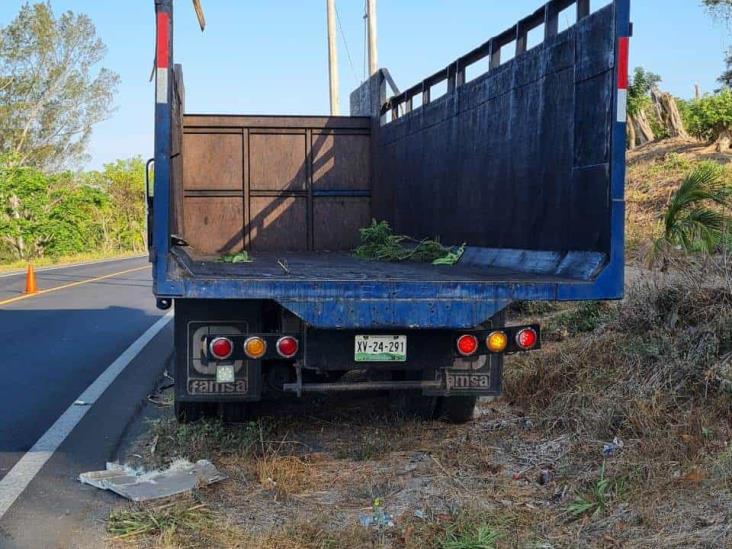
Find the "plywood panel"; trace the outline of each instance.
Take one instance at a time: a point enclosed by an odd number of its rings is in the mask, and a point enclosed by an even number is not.
[[[241,190],[243,186],[242,159],[242,136],[238,134],[227,134],[205,133],[196,134],[186,133],[184,137],[183,146],[185,150],[183,170],[184,170],[184,185],[186,190]]]
[[[250,209],[251,220],[249,226],[250,249],[255,250],[290,250],[295,251],[307,249],[307,199],[303,197],[295,197],[277,196],[275,197],[252,197]]]
[[[243,246],[243,202],[241,197],[186,197],[184,205],[186,238],[190,245],[201,252],[217,255],[241,250]]]
[[[368,225],[370,221],[370,198],[349,198],[319,197],[314,199],[314,244],[316,250],[349,250],[355,248],[360,242],[359,229]]]
[[[305,134],[257,134],[251,133],[249,140],[250,150],[249,154],[250,170],[250,190],[278,190],[305,191],[307,181],[306,150]]]
[[[369,161],[370,157],[369,147],[370,139],[368,135],[346,135],[334,133],[315,133],[312,139],[312,147],[314,160],[313,169],[313,188],[317,190],[334,189],[352,189],[367,190],[370,186]]]

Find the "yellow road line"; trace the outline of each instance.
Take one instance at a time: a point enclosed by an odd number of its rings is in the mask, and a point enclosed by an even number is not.
[[[95,282],[129,273],[152,268],[148,265],[140,267],[134,268],[97,277],[66,284],[43,290],[41,290],[33,294],[25,294],[2,301],[0,301],[0,305],[4,305],[49,293],[64,289],[75,287],[81,285]]]

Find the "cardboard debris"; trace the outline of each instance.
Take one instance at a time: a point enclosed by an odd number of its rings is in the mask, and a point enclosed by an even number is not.
[[[177,460],[164,470],[146,471],[115,463],[107,463],[107,470],[82,473],[79,477],[80,482],[94,486],[100,489],[112,491],[132,501],[139,502],[166,497],[190,491],[197,486],[207,485],[227,479],[226,475],[220,473],[209,460],[200,460],[194,464],[186,460]]]

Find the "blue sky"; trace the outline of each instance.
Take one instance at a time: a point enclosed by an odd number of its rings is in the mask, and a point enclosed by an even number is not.
[[[329,108],[328,92],[325,0],[202,0],[209,26],[204,34],[199,31],[190,0],[176,0],[176,61],[183,64],[188,112],[292,114],[326,114]],[[379,65],[389,68],[398,85],[404,89],[439,69],[493,35],[504,30],[543,4],[546,0],[378,0]],[[51,0],[55,11],[72,10],[90,15],[109,50],[104,65],[120,74],[121,82],[112,117],[95,128],[89,152],[92,158],[89,167],[95,168],[115,159],[139,155],[146,158],[152,156],[153,86],[148,80],[153,63],[154,33],[153,0]],[[631,66],[643,66],[663,76],[662,87],[681,97],[691,97],[695,82],[705,91],[712,91],[723,68],[722,53],[732,43],[730,30],[712,20],[696,0],[632,0],[635,35],[631,43]],[[337,6],[352,65],[346,52],[343,36],[339,36],[339,64],[341,80],[341,112],[347,112],[349,92],[360,83],[363,73],[363,0],[337,0]],[[1,0],[0,5],[0,26],[9,23],[24,1],[20,0]],[[609,0],[591,0],[594,6],[605,5]]]

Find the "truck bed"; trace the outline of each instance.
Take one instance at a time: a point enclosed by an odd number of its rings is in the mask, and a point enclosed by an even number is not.
[[[252,261],[245,263],[228,263],[221,261],[219,257],[200,253],[190,248],[176,248],[175,256],[184,276],[200,279],[234,279],[277,281],[379,282],[424,282],[428,283],[455,282],[500,284],[513,283],[568,283],[587,280],[587,261],[599,261],[598,257],[585,257],[581,270],[555,272],[539,271],[540,266],[535,258],[531,261],[517,262],[513,268],[491,264],[477,264],[476,254],[468,252],[461,261],[454,265],[433,265],[429,263],[407,262],[382,262],[361,259],[346,251],[276,252],[258,252],[252,255]]]
[[[584,0],[550,0],[546,5],[405,91],[388,97],[389,74],[380,69],[350,95],[350,116],[282,116],[195,114],[185,112],[182,72],[177,66],[167,83],[168,101],[158,104],[152,242],[155,295],[167,305],[171,300],[274,301],[312,327],[322,329],[453,329],[478,327],[514,301],[558,301],[620,299],[624,292],[624,164],[629,7],[627,0],[591,2]],[[446,245],[468,245],[457,266],[372,262],[353,257],[361,232],[373,220],[388,222],[394,233],[418,239],[437,238]],[[254,261],[240,264],[222,263],[221,255],[247,249]],[[559,32],[559,15],[575,4],[577,21]],[[543,40],[529,49],[528,34],[542,28]],[[466,67],[483,67],[483,73],[466,78]],[[502,60],[500,52],[515,45],[512,57]],[[448,88],[441,96],[430,92],[438,84]]]

